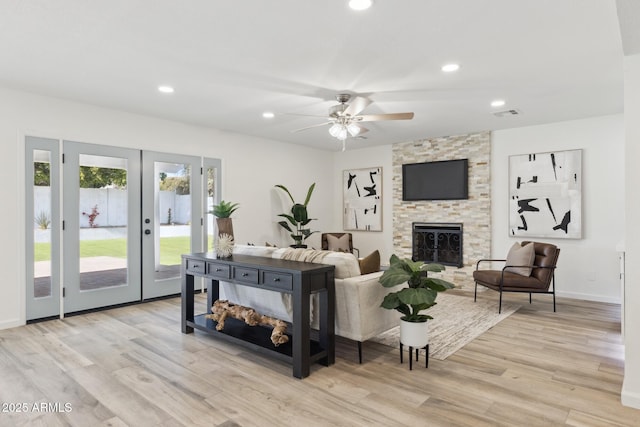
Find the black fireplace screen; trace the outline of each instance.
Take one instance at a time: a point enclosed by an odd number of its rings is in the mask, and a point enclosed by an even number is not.
[[[414,261],[435,262],[445,265],[463,267],[463,259],[462,224],[440,223],[413,223],[413,243],[412,258]]]

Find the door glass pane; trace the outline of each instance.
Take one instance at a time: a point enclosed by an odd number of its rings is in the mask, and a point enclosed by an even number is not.
[[[206,186],[207,190],[206,208],[204,217],[207,218],[207,238],[206,243],[207,247],[207,251],[212,250],[212,246],[214,241],[214,229],[215,231],[214,221],[215,217],[211,214],[214,205],[217,199],[217,195],[215,194],[216,186],[216,177],[217,172],[216,168],[208,167],[206,173]]]
[[[191,193],[190,182],[191,170],[188,165],[176,163],[154,162],[154,169],[156,186],[154,190],[155,196],[155,219],[156,229],[154,234],[155,238],[155,280],[175,279],[180,277],[181,255],[191,252]]]
[[[127,285],[127,218],[128,214],[127,191],[127,159],[93,155],[79,154],[79,174],[80,240],[79,244],[80,262],[80,291],[88,291],[108,287]]]
[[[51,271],[52,264],[51,257],[52,252],[51,241],[51,216],[52,210],[51,185],[51,152],[43,150],[33,150],[34,168],[33,184],[34,183],[33,193],[34,243],[34,298],[50,297],[52,292]]]

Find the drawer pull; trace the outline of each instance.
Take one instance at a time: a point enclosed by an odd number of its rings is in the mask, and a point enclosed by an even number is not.
[[[280,278],[278,277],[277,277],[272,280],[275,282],[280,282]]]
[[[223,270],[220,268],[216,268],[215,270],[216,272],[220,272]]]
[[[192,267],[193,268],[198,269],[196,268],[200,268],[201,267],[197,264],[193,264]]]
[[[246,277],[250,274],[247,273],[242,273],[242,277]]]

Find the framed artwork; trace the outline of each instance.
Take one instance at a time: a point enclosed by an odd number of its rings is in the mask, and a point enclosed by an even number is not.
[[[343,171],[343,226],[344,230],[372,231],[382,231],[382,167],[376,167],[372,168],[348,170]]]
[[[509,235],[519,237],[535,237],[581,239],[582,212],[581,207],[582,191],[581,187],[582,175],[582,150],[573,150],[519,155],[509,156]]]

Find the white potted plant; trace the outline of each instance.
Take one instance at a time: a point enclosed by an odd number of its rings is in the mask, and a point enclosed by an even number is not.
[[[427,264],[421,261],[413,261],[409,259],[401,259],[393,254],[390,259],[390,268],[384,272],[379,281],[385,287],[390,288],[404,283],[408,286],[400,290],[386,295],[380,306],[386,309],[394,309],[402,313],[400,328],[400,343],[415,348],[424,348],[428,343],[428,330],[427,321],[433,317],[421,312],[435,305],[438,292],[453,288],[453,284],[442,279],[428,277],[427,272],[441,272],[446,268],[442,265],[435,263]]]

